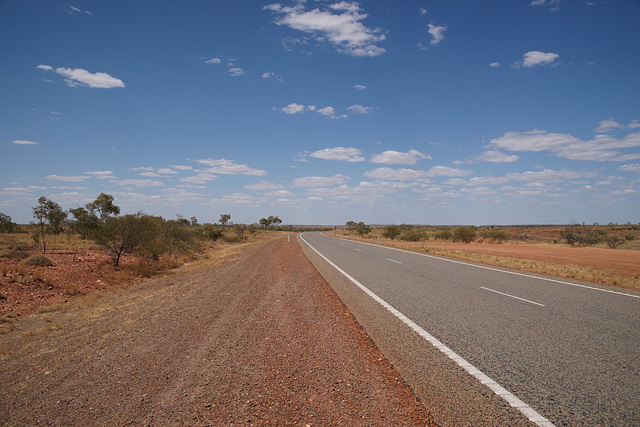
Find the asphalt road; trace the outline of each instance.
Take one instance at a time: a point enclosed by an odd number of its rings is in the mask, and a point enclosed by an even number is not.
[[[392,362],[400,366],[401,372],[423,400],[434,399],[432,410],[444,409],[443,423],[496,425],[515,422],[503,420],[505,407],[492,400],[497,409],[482,412],[483,399],[491,400],[497,389],[503,399],[520,408],[520,415],[542,425],[640,425],[640,292],[612,288],[588,283],[518,272],[403,251],[326,236],[315,233],[301,236],[316,251],[304,250]],[[465,405],[458,399],[470,399],[472,410],[446,409],[446,399],[453,405]],[[391,320],[389,308],[383,307],[384,301],[409,321]],[[456,380],[441,379],[444,385],[430,377],[442,375],[447,370]],[[458,356],[457,371],[441,360]],[[363,286],[365,291],[336,270],[335,265]],[[439,369],[433,369],[423,358],[438,359]],[[469,389],[468,395],[452,391],[451,387]],[[430,337],[442,344],[440,350],[426,340]],[[366,289],[382,301],[375,301]]]

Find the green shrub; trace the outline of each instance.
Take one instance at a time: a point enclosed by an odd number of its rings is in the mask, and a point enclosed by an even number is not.
[[[451,240],[453,237],[453,232],[449,229],[442,229],[434,233],[433,237],[437,240]]]
[[[473,241],[476,237],[477,233],[477,228],[474,226],[461,226],[454,229],[453,231],[454,241],[460,241],[464,243],[469,243]]]
[[[24,262],[23,260],[23,264],[27,265],[36,266],[53,266],[53,264],[52,260],[45,255],[43,254],[35,254],[27,258]]]
[[[427,231],[423,229],[412,229],[406,231],[399,236],[399,239],[404,241],[419,242],[428,240],[429,235]]]
[[[401,234],[401,230],[399,226],[395,225],[390,225],[386,227],[385,227],[382,233],[383,238],[388,238],[393,240]]]

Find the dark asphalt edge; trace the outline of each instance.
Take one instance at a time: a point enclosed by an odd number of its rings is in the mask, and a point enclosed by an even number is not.
[[[441,426],[455,425],[494,426],[500,425],[519,426],[534,426],[525,416],[451,360],[378,303],[372,299],[317,254],[298,235],[298,241],[305,255],[349,310],[403,379],[411,388],[417,397]]]

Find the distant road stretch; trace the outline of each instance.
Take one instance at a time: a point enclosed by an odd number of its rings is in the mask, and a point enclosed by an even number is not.
[[[325,236],[318,233],[305,233],[300,245],[391,361],[412,378],[405,378],[423,400],[433,399],[437,410],[439,394],[454,393],[451,389],[480,387],[479,391],[469,392],[470,396],[491,394],[537,425],[640,425],[640,292],[486,266]],[[476,415],[481,409],[469,410],[467,414],[459,415],[462,409],[451,409],[452,421],[491,424],[496,421],[491,413]],[[448,381],[432,379],[448,369],[458,378],[440,391],[436,385]],[[437,359],[434,350],[456,368],[432,368],[425,358]],[[473,381],[474,385],[468,385],[461,372]],[[474,416],[485,417],[480,420],[468,420]]]

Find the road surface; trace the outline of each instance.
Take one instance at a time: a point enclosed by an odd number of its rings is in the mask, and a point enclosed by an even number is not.
[[[315,233],[301,236],[313,249],[304,250],[374,340],[423,400],[432,399],[433,408],[445,417],[443,423],[504,424],[500,417],[510,416],[490,395],[500,394],[501,400],[517,407],[523,418],[542,425],[640,425],[640,292],[615,289],[588,283],[518,272],[340,239]],[[453,397],[462,405],[468,402],[470,409],[446,409],[446,401]],[[433,379],[439,376],[449,376],[455,379]],[[484,402],[493,409],[482,409]]]

